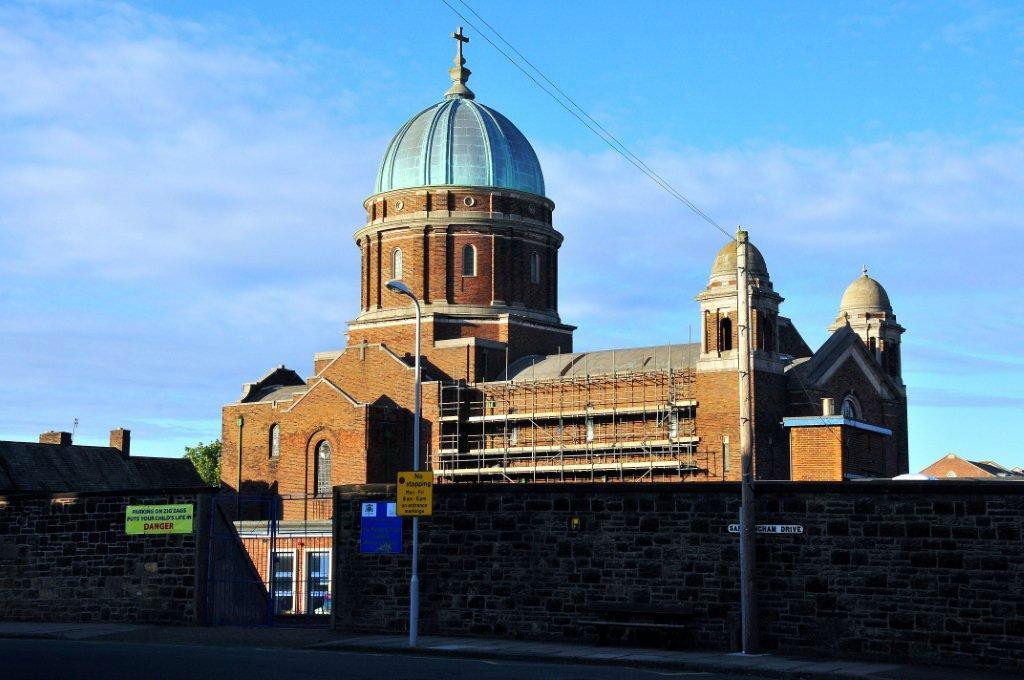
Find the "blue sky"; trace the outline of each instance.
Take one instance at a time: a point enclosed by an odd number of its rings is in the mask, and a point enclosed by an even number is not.
[[[45,429],[67,429],[79,418],[78,442],[102,443],[111,427],[130,427],[139,453],[177,456],[186,444],[219,437],[219,407],[237,398],[242,384],[281,362],[308,374],[313,352],[343,346],[344,323],[356,313],[358,254],[351,240],[387,141],[409,116],[437,100],[446,87],[456,17],[439,1],[360,3],[109,3],[85,1],[0,4],[0,377],[0,439],[33,439]],[[905,378],[910,394],[911,467],[917,469],[946,452],[1024,466],[1024,451],[1010,436],[1024,424],[1024,323],[1016,305],[1024,245],[1024,8],[1018,3],[478,2],[473,6],[593,115],[722,225],[744,224],[764,254],[784,307],[813,347],[823,342],[844,288],[865,264],[886,287],[904,327]],[[698,318],[693,296],[702,288],[722,237],[651,184],[572,119],[467,26],[470,82],[479,99],[513,119],[539,151],[563,244],[560,309],[581,350],[686,340]]]

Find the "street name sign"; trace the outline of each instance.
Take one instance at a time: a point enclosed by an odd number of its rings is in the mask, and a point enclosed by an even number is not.
[[[164,534],[189,534],[193,532],[193,516],[194,508],[193,504],[179,504],[175,505],[130,505],[126,507],[125,524],[126,534],[134,535],[141,534],[147,535]]]
[[[361,506],[360,537],[360,552],[368,554],[397,554],[402,552],[402,519],[397,514],[396,502],[363,502]]]
[[[402,516],[428,516],[432,514],[432,493],[433,473],[429,471],[398,472],[397,515]]]
[[[804,527],[800,525],[760,524],[756,526],[756,533],[761,534],[800,534],[804,533]],[[728,527],[728,533],[740,533],[740,524],[730,524]]]

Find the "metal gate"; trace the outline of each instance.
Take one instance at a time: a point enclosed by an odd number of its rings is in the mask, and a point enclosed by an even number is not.
[[[207,592],[207,621],[212,624],[229,625],[328,625],[332,602],[330,575],[332,528],[330,495],[225,495],[212,509],[210,521],[210,562]]]

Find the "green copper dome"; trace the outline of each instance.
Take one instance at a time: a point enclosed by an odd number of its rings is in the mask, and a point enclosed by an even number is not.
[[[451,97],[413,116],[398,132],[389,145],[379,169],[375,193],[420,186],[455,185],[512,189],[544,196],[544,180],[540,165],[534,150],[523,134],[501,113],[460,95]]]
[[[450,36],[455,39],[457,48],[453,67],[448,71],[453,83],[445,93],[445,100],[430,107],[411,118],[392,139],[381,163],[374,193],[414,187],[446,185],[505,188],[544,196],[543,175],[535,152],[523,134],[502,114],[474,101],[474,94],[466,84],[471,72],[465,65],[461,47],[469,41],[460,28]]]

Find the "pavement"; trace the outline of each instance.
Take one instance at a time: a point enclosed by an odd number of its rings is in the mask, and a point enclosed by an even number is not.
[[[1004,680],[1023,677],[1019,673],[864,661],[811,659],[774,655],[748,655],[711,651],[681,651],[497,639],[421,636],[417,648],[409,648],[407,637],[394,635],[346,635],[324,628],[272,627],[196,627],[117,624],[79,624],[0,622],[0,638],[45,639],[265,648],[282,648],[329,652],[355,652],[396,655],[400,654],[514,661],[661,669],[801,680],[852,678],[878,680]]]

